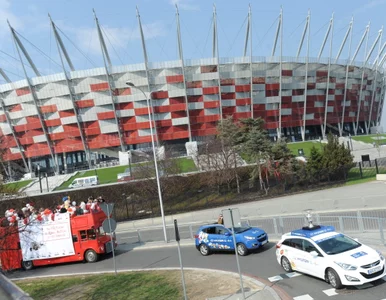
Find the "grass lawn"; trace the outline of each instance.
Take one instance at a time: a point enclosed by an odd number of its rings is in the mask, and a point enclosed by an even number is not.
[[[129,299],[183,299],[180,279],[176,276],[169,277],[167,271],[160,272],[142,272],[120,273],[116,276],[113,274],[91,275],[64,277],[44,279],[31,279],[14,282],[35,300],[44,299],[104,299],[120,299],[124,300]]]
[[[314,145],[317,148],[321,149],[321,143],[318,141],[309,141],[305,142],[301,142],[289,143],[287,144],[289,149],[291,150],[294,155],[299,156],[298,149],[303,149],[304,153],[304,154],[307,158],[310,154],[311,149]]]
[[[73,176],[59,187],[56,190],[66,189],[72,183],[75,178],[93,176],[97,175],[99,179],[100,184],[104,184],[117,182],[117,175],[120,173],[124,173],[128,166],[117,166],[115,167],[89,170],[85,172],[79,172],[77,175]],[[197,170],[193,160],[189,158],[183,157],[181,158],[177,158],[177,163],[181,169],[182,173],[192,172]],[[134,169],[137,164],[132,164],[132,166]]]
[[[11,191],[17,191],[31,183],[34,180],[22,180],[24,181],[20,181],[9,183],[4,185],[5,188]]]
[[[381,134],[377,135],[378,134],[371,134],[373,135],[355,136],[351,138],[356,141],[360,141],[366,143],[372,144],[373,142],[377,142],[377,139],[379,135],[379,142],[382,144],[386,144],[386,136],[385,134]]]

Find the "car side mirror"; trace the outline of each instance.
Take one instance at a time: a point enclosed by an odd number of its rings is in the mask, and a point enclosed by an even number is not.
[[[315,257],[319,256],[318,252],[314,251],[311,251],[310,254],[311,256],[315,258]]]
[[[230,236],[233,235],[229,232],[225,232],[225,236]]]

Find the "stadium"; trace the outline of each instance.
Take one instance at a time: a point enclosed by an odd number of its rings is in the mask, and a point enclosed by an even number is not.
[[[149,62],[140,16],[137,12],[144,57],[143,64],[113,66],[98,20],[95,16],[101,50],[105,64],[99,68],[83,70],[75,70],[54,21],[50,21],[63,68],[63,73],[41,76],[17,34],[10,25],[11,32],[21,61],[26,60],[35,72],[35,77],[27,77],[20,81],[11,81],[2,70],[1,75],[9,82],[0,86],[0,132],[4,163],[17,164],[27,172],[32,172],[37,164],[60,173],[67,165],[82,162],[90,164],[91,156],[96,153],[117,157],[119,151],[148,148],[151,141],[151,125],[158,145],[184,145],[188,142],[200,143],[215,135],[218,122],[230,115],[236,121],[241,118],[263,118],[271,139],[286,137],[289,142],[323,138],[329,131],[339,136],[365,134],[377,129],[380,125],[385,91],[384,57],[380,31],[373,43],[369,43],[364,61],[357,61],[358,53],[368,37],[368,26],[357,46],[351,45],[352,22],[347,26],[347,31],[337,54],[332,54],[332,38],[334,18],[330,20],[318,57],[309,57],[309,16],[306,22],[300,41],[298,53],[291,57],[283,56],[282,12],[279,17],[271,57],[254,56],[252,52],[252,29],[249,12],[245,43],[243,57],[220,58],[217,35],[216,12],[213,12],[213,57],[190,60],[184,58],[177,12],[177,30],[179,59],[174,61]],[[350,48],[348,59],[341,59],[342,50]],[[299,56],[301,49],[305,49],[307,56]],[[150,103],[153,121],[149,120],[149,107]]]

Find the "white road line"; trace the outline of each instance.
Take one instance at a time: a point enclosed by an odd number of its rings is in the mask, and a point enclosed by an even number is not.
[[[278,275],[276,276],[274,276],[267,279],[271,282],[274,282],[279,281],[284,279],[280,276]]]
[[[331,289],[323,290],[323,294],[324,293],[328,296],[333,296],[338,295],[338,292],[337,294],[334,288]]]
[[[302,274],[296,272],[292,272],[290,273],[286,273],[285,275],[290,278],[297,277],[297,276],[301,276]]]
[[[296,297],[294,297],[293,300],[314,300],[314,298],[313,298],[308,294],[304,295],[303,295]]]

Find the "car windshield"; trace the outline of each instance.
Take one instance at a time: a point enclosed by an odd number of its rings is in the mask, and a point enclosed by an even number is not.
[[[331,255],[342,253],[359,247],[361,246],[361,244],[350,238],[342,234],[340,234],[318,241],[316,241],[317,244],[326,254]]]
[[[238,234],[246,231],[250,229],[252,227],[246,226],[242,226],[244,227],[234,227],[234,230],[236,234]]]

